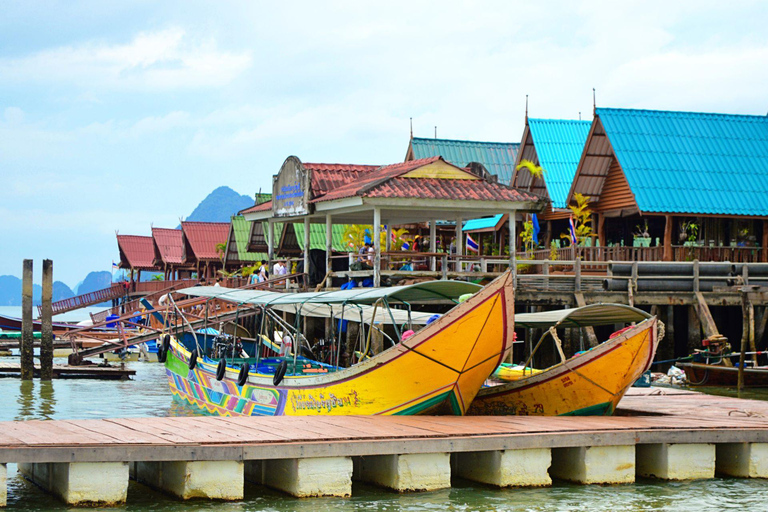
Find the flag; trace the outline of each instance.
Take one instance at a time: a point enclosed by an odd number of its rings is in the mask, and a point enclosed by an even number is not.
[[[474,252],[478,252],[479,248],[479,247],[477,243],[471,236],[472,235],[467,234],[467,241],[466,246],[468,251]]]
[[[112,264],[112,268],[118,268],[118,264],[116,264],[113,260]]]
[[[540,226],[535,212],[532,216],[532,225],[533,229],[532,234],[532,241],[534,245],[538,246],[539,240]]]
[[[404,241],[402,245],[402,250],[409,250],[410,248],[410,244],[406,241]]]
[[[569,225],[571,240],[572,245],[577,245],[576,229],[575,226],[573,217],[572,215],[569,219]]]

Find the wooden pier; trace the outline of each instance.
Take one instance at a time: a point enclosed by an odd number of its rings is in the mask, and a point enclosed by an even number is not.
[[[452,474],[497,486],[547,486],[556,478],[582,483],[632,483],[637,476],[674,480],[713,478],[715,473],[739,477],[768,477],[768,403],[704,395],[697,393],[653,388],[634,391],[622,401],[619,415],[611,417],[407,417],[198,417],[0,422],[0,463],[17,463],[24,476],[70,503],[116,503],[125,501],[129,477],[182,498],[242,499],[245,481],[271,486],[296,496],[350,495],[352,478],[404,492],[450,487]]]
[[[128,368],[112,366],[84,365],[77,366],[65,365],[53,365],[53,378],[86,379],[119,380],[127,380],[135,375],[136,371]],[[15,377],[21,375],[21,365],[18,363],[0,363],[0,377]],[[34,364],[34,377],[40,377],[40,364]]]

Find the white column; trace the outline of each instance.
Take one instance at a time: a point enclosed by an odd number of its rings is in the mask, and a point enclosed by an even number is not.
[[[666,480],[685,480],[714,478],[715,473],[715,459],[716,449],[714,444],[675,444],[659,443],[661,444],[637,445],[636,453],[637,475],[650,478],[656,478]]]
[[[434,253],[437,252],[437,248],[436,243],[437,245],[436,234],[436,220],[432,219],[429,224],[430,228],[430,252]],[[431,267],[432,272],[437,270],[437,258],[432,256]]]
[[[139,482],[159,490],[169,493],[182,499],[199,498],[205,498],[227,500],[243,500],[244,484],[244,463],[239,461],[164,461],[162,462],[135,462],[132,473],[134,478]]]
[[[449,453],[423,453],[421,454],[386,455],[360,457],[354,459],[355,467],[353,479],[371,483],[401,492],[412,491],[430,491],[450,487],[451,470]]]
[[[374,257],[374,287],[380,287],[381,283],[381,243],[380,239],[381,223],[381,211],[379,207],[374,207],[373,231]]]
[[[304,218],[304,271],[307,275],[309,272],[309,266],[310,236],[310,230],[311,228],[309,215]],[[306,282],[309,283],[308,278],[307,278]]]
[[[392,237],[391,239],[392,230],[390,222],[387,222],[386,226],[385,245],[385,251],[387,252],[391,251],[391,245]]]
[[[7,465],[3,462],[0,466],[0,507],[5,507],[7,504]]]
[[[552,464],[549,472],[554,477],[582,484],[604,484],[631,483],[635,481],[635,446],[631,445],[617,446],[573,447],[552,449]]]
[[[509,258],[513,279],[513,285],[516,285],[517,270],[516,263],[516,210],[511,210],[509,214]]]
[[[325,457],[323,458],[283,459],[256,461],[249,461],[246,475],[249,480],[280,490],[296,497],[332,496],[345,497],[351,496],[351,490],[353,466],[352,459],[348,457]]]
[[[275,254],[274,245],[274,222],[269,218],[268,223],[266,237],[267,241],[268,251],[269,269],[271,271]],[[256,222],[261,222],[259,221],[253,221]]]
[[[129,474],[128,462],[82,462],[80,463],[18,463],[18,470],[26,478],[42,488],[58,496],[66,503],[70,505],[112,505],[126,502]]]
[[[461,271],[461,260],[460,256],[464,254],[463,226],[463,218],[459,217],[456,221],[455,237],[456,239],[456,271]]]
[[[326,274],[332,271],[332,261],[333,241],[332,218],[331,214],[327,214],[326,217]],[[328,278],[326,282],[326,287],[330,287],[330,278]]]
[[[459,452],[454,454],[452,469],[456,475],[471,480],[500,487],[516,486],[523,487],[532,487],[549,486],[552,482],[548,471],[551,465],[552,459],[551,450],[547,448],[534,448],[532,449],[518,449],[477,452]]]

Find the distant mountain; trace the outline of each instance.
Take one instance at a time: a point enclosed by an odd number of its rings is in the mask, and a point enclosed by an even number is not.
[[[188,221],[211,222],[230,222],[230,217],[239,211],[254,205],[254,198],[245,195],[241,195],[232,189],[226,186],[221,186],[210,193],[194,210],[185,220]]]
[[[63,300],[74,296],[74,292],[64,283],[60,281],[55,281],[53,284],[52,299],[55,303],[55,301]]]
[[[110,287],[112,282],[112,274],[108,271],[93,271],[95,272],[90,272],[78,287],[75,293],[79,295],[103,289]]]

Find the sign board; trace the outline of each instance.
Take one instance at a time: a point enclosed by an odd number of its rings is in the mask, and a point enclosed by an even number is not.
[[[297,157],[290,156],[285,161],[273,182],[273,193],[272,197],[273,213],[274,217],[289,217],[306,215],[310,213],[309,206],[311,188],[309,171],[305,169]]]

